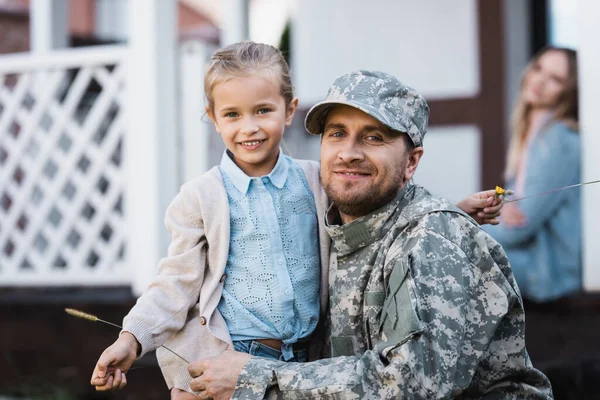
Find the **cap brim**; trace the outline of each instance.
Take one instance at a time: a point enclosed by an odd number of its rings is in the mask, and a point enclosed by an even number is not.
[[[368,108],[354,103],[337,100],[333,101],[325,101],[318,103],[312,107],[307,114],[305,120],[305,128],[310,134],[317,135],[322,135],[326,118],[331,109],[337,105],[345,105],[355,108],[374,118],[382,124],[392,130],[401,133],[408,133],[409,129],[402,127],[402,129],[397,129],[401,127],[397,127],[391,126],[387,121],[386,122],[377,110]]]
[[[352,107],[372,116],[378,120],[381,120],[371,111],[354,103],[341,101],[335,100],[337,101],[323,101],[313,106],[308,112],[305,119],[305,128],[310,134],[317,135],[322,135],[326,117],[331,110],[331,109],[337,105],[344,105]],[[383,124],[389,127],[384,121],[379,121]]]

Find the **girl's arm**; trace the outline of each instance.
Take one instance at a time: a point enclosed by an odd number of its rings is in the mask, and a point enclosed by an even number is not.
[[[171,236],[171,240],[167,256],[160,260],[156,276],[123,321],[123,330],[133,334],[141,346],[140,356],[159,347],[174,333],[180,330],[184,325],[189,311],[198,301],[200,290],[204,281],[207,252],[207,244],[202,217],[202,212],[199,202],[190,189],[185,184],[179,193],[171,203],[166,211],[165,224]]]
[[[525,180],[524,191],[519,197],[530,196],[554,189],[578,183],[580,179],[580,146],[578,134],[562,124],[554,124],[548,131],[543,133],[530,151]],[[503,224],[499,228],[494,230],[493,237],[504,245],[513,245],[521,243],[527,240],[535,234],[541,226],[554,216],[563,203],[570,194],[567,190],[530,198],[512,204],[523,217],[523,223],[519,225],[507,226]]]

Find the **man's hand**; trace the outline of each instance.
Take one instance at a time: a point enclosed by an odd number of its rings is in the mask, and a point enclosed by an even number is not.
[[[190,387],[197,392],[200,399],[206,399],[223,400],[230,399],[235,389],[238,377],[244,367],[251,357],[249,354],[228,350],[219,356],[191,363],[188,367],[188,371],[191,377],[194,378],[191,382]]]
[[[503,206],[502,199],[499,197],[495,197],[495,191],[494,189],[476,193],[464,199],[457,204],[459,208],[472,217],[475,221],[481,225],[487,224],[496,225],[500,222],[497,217],[502,213],[500,211]]]
[[[131,366],[137,357],[138,343],[135,337],[130,332],[123,332],[115,342],[102,353],[94,369],[91,380],[91,385],[95,386],[97,391],[106,391],[111,390],[113,391],[121,389],[127,384],[125,373]]]

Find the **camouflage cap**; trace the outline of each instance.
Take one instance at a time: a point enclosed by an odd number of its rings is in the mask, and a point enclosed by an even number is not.
[[[429,115],[429,108],[423,96],[413,89],[399,82],[395,77],[383,72],[362,70],[349,73],[337,78],[329,89],[326,99],[312,107],[307,114],[305,121],[305,129],[312,134],[319,135],[323,133],[324,124],[328,113],[334,106],[339,104],[351,106],[360,110],[371,116],[392,130],[407,133],[415,146],[422,146],[424,137],[427,130]]]

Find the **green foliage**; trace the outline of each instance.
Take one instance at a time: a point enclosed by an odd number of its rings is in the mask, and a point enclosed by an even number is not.
[[[288,65],[291,65],[291,31],[292,27],[291,20],[288,20],[285,27],[281,37],[279,45],[279,49],[282,53]]]

